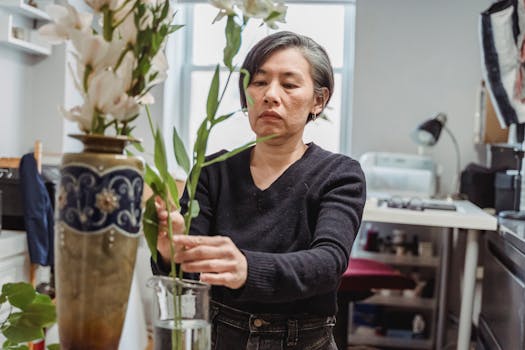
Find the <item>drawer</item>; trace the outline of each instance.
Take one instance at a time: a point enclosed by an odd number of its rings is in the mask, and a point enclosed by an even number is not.
[[[525,300],[525,255],[502,238],[495,235],[488,235],[485,244],[485,259],[481,315],[486,327],[491,331],[495,339],[502,349],[525,349],[525,304],[522,300]]]

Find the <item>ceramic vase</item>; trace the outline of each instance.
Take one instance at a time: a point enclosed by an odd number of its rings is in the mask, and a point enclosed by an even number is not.
[[[78,135],[69,135],[82,141],[84,145],[84,152],[63,154],[61,168],[61,179],[56,208],[55,243],[56,297],[60,341],[62,350],[114,350],[118,348],[124,321],[141,229],[144,162],[141,158],[124,155],[124,147],[134,140],[122,136]]]

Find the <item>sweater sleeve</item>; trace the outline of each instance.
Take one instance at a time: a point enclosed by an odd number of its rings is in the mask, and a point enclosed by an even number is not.
[[[248,276],[245,285],[236,294],[236,298],[240,301],[250,301],[276,303],[308,298],[317,295],[333,292],[337,289],[341,276],[347,267],[353,242],[360,226],[366,195],[365,181],[363,173],[358,163],[354,160],[350,160],[338,165],[338,169],[334,171],[319,189],[319,208],[317,218],[312,218],[315,222],[315,229],[309,249],[287,253],[272,253],[243,250],[248,262]]]

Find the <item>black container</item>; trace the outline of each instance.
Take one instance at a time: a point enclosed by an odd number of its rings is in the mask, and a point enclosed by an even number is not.
[[[0,190],[2,193],[2,229],[9,230],[25,230],[24,224],[23,201],[20,185],[18,169],[8,168],[0,169]]]
[[[18,169],[14,168],[0,168],[0,190],[2,193],[1,199],[2,203],[1,207],[2,211],[1,215],[2,219],[2,229],[9,230],[25,230],[23,196]],[[42,171],[42,176],[48,193],[50,197],[53,208],[54,209],[56,189],[59,179],[59,171],[57,166],[44,165]]]
[[[516,186],[515,181],[516,173],[497,172],[495,179],[495,207],[496,213],[506,210],[519,210],[519,193],[515,193],[519,190],[519,186]],[[517,208],[514,207],[515,196],[518,196],[517,203]]]

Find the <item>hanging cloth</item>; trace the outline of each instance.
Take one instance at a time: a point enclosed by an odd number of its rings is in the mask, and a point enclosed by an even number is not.
[[[36,161],[32,152],[23,156],[19,165],[20,179],[20,183],[23,200],[26,233],[31,263],[38,264],[45,266],[52,266],[54,263],[54,223],[53,210],[50,198],[43,179],[38,170]]]
[[[511,124],[525,123],[525,47],[524,43],[525,23],[525,11],[523,1],[505,0],[493,4],[481,14],[480,23],[480,33],[483,75],[500,124],[504,128]]]

